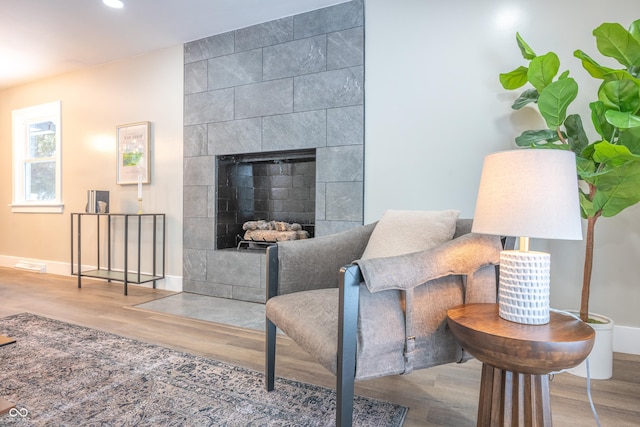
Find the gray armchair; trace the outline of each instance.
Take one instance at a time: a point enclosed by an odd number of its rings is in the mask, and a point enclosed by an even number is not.
[[[351,426],[355,381],[389,375],[407,374],[413,370],[454,362],[462,362],[470,358],[457,343],[446,324],[446,313],[449,308],[463,303],[478,302],[496,302],[497,265],[502,247],[498,238],[470,233],[471,220],[458,219],[453,239],[432,249],[388,258],[360,259],[376,224],[372,224],[341,233],[305,240],[278,243],[267,250],[266,354],[266,387],[270,392],[274,387],[276,328],[280,329],[326,368],[337,376],[337,403],[336,426]]]

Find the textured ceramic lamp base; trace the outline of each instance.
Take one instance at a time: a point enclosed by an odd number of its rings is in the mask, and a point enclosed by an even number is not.
[[[521,324],[545,324],[549,322],[549,293],[550,271],[550,257],[549,253],[536,252],[502,251],[500,257],[499,308],[499,316],[504,319]]]

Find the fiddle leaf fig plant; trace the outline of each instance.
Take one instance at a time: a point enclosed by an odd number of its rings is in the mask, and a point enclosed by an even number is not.
[[[597,136],[595,141],[590,142],[584,128],[580,114],[569,114],[572,102],[576,99],[579,88],[577,83],[569,74],[568,70],[560,73],[560,62],[556,53],[550,52],[538,56],[520,35],[516,34],[517,45],[528,65],[500,75],[500,82],[506,90],[516,90],[529,85],[513,104],[511,108],[518,110],[528,105],[536,107],[548,128],[524,131],[515,141],[519,147],[570,150],[575,153],[578,176],[580,183],[579,195],[582,217],[587,220],[586,243],[580,310],[580,318],[588,322],[590,286],[594,251],[594,227],[599,217],[611,217],[640,201],[640,19],[632,23],[628,30],[618,23],[604,23],[593,31],[598,51],[604,56],[616,60],[620,67],[612,68],[601,65],[583,51],[577,49],[574,53],[590,76],[601,81],[594,100],[589,106],[590,121]]]

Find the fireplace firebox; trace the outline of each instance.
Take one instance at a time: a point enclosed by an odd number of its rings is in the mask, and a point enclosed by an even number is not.
[[[253,153],[249,154],[221,155],[216,157],[217,180],[216,211],[216,249],[239,248],[244,235],[243,224],[249,221],[279,221],[299,224],[311,237],[314,235],[315,217],[316,149],[303,150]]]

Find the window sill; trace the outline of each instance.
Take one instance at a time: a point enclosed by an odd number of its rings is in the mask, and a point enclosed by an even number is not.
[[[41,204],[35,204],[10,204],[12,213],[62,213],[64,209],[64,204],[59,203]]]

